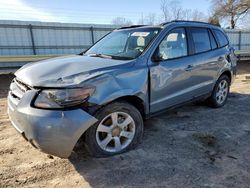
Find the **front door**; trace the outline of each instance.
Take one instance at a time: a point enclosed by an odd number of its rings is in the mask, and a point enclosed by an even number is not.
[[[193,84],[190,82],[192,65],[192,57],[188,57],[187,37],[185,28],[177,28],[170,31],[163,40],[160,44],[157,50],[159,55],[161,56],[161,61],[156,63],[152,63],[152,66],[150,66],[150,81],[151,85],[150,102],[150,112],[153,113],[186,101],[192,99],[193,93]]]

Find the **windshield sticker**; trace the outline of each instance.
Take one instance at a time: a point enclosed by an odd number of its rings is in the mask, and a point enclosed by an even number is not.
[[[151,33],[149,32],[135,32],[130,36],[142,37],[146,37]]]

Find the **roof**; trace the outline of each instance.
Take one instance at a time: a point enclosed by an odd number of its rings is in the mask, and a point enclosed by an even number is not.
[[[117,30],[133,29],[140,28],[146,28],[144,29],[149,28],[157,28],[161,29],[164,27],[160,25],[154,25],[156,26],[152,25],[130,25],[132,26],[127,26],[116,29]]]
[[[196,21],[179,20],[173,20],[173,21],[161,23],[161,24],[153,26],[154,25],[149,26],[151,25],[134,25],[122,27],[117,29],[118,30],[128,29],[139,28],[162,28],[170,24],[186,24],[194,26],[201,26],[201,25],[203,26],[216,27],[218,28],[219,26],[212,24],[204,22]]]
[[[215,27],[221,27],[219,26],[214,24],[206,23],[208,22],[195,21],[179,20],[174,20],[172,21],[159,24],[162,26],[165,26],[169,24],[179,24],[177,23],[181,24],[196,25],[210,26]]]

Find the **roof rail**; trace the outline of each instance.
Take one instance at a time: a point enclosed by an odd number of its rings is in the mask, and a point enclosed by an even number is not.
[[[132,28],[135,28],[145,26],[147,25],[132,25],[130,26],[126,26],[116,29],[119,30]]]
[[[164,22],[159,24],[160,26],[164,26],[172,22],[173,21],[168,21],[170,22]]]
[[[184,20],[173,20],[173,21],[161,23],[160,25],[164,26],[165,25],[169,24],[170,23],[179,22],[194,23],[206,24],[210,25],[219,26],[217,25],[205,22],[200,21],[196,21]]]

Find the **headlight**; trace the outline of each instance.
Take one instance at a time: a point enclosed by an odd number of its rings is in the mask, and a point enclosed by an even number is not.
[[[86,101],[87,98],[93,94],[94,90],[94,88],[89,88],[84,88],[64,89],[54,89],[42,90],[38,95],[35,101],[34,106],[40,108],[54,108],[54,109],[58,108],[71,107],[79,105]]]

